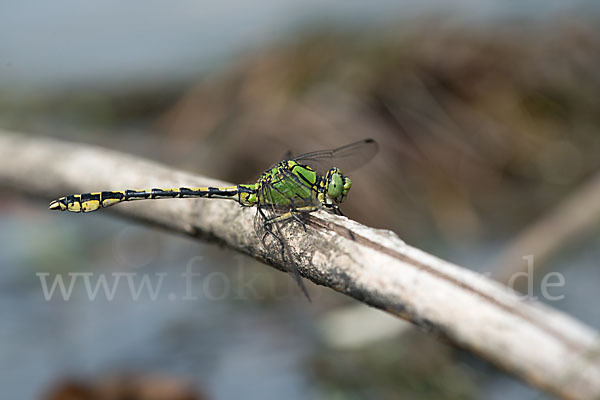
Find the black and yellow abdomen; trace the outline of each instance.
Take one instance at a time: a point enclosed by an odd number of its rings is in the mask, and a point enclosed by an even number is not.
[[[62,197],[50,203],[49,209],[54,210],[76,212],[91,212],[102,208],[106,208],[118,203],[128,201],[150,199],[187,198],[214,198],[235,200],[242,205],[249,206],[256,204],[256,185],[238,185],[229,187],[210,187],[194,188],[162,189],[155,188],[151,189],[141,190],[108,191],[77,194]]]

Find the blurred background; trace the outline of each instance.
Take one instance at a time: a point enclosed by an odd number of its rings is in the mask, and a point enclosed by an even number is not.
[[[0,125],[2,129],[104,146],[230,182],[251,182],[289,150],[297,154],[373,137],[381,144],[375,160],[351,174],[354,186],[342,210],[351,218],[374,227],[394,230],[408,243],[503,282],[527,267],[525,256],[535,257],[529,288],[523,277],[514,285],[599,330],[598,288],[600,177],[600,67],[599,4],[593,0],[496,2],[483,0],[425,1],[246,1],[218,3],[192,1],[14,2],[0,0]],[[5,398],[82,399],[159,399],[309,398],[322,399],[539,399],[547,396],[478,359],[382,313],[307,282],[314,302],[308,303],[289,276],[232,251],[124,221],[104,212],[84,216],[48,213],[47,199],[29,198],[4,189],[0,193],[0,384]],[[156,282],[165,276],[158,297],[143,290],[135,300],[123,280],[111,300],[101,291],[92,301],[82,280],[75,283],[68,302],[57,293],[46,301],[39,273],[48,273],[47,283],[73,272],[90,273],[93,287],[99,275],[133,271]],[[549,272],[560,272],[566,285],[548,290],[554,299],[541,295],[540,283]],[[187,288],[181,275],[190,268],[201,275]]]

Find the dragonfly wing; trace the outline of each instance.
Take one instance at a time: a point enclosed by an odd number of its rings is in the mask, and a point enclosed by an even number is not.
[[[274,193],[282,193],[278,191],[274,191],[267,185],[262,185],[257,194],[258,196],[257,212],[254,221],[254,227],[257,234],[261,239],[266,250],[270,253],[276,254],[279,249],[282,260],[286,260],[291,266],[288,272],[293,275],[295,280],[305,296],[310,302],[310,297],[299,273],[297,265],[288,246],[284,235],[281,230],[281,224],[286,221],[271,223],[269,221],[289,211],[291,207],[277,206],[278,201],[275,197]],[[298,199],[294,194],[296,191],[290,189],[289,200]],[[287,183],[292,187],[297,184],[305,185],[301,182],[294,181]],[[282,171],[284,179],[291,179],[288,174],[288,171]],[[289,174],[296,178],[294,174]]]
[[[255,231],[261,238],[266,234],[265,224],[274,219],[298,207],[309,206],[318,206],[319,204],[316,191],[290,171],[282,168],[278,170],[272,180],[261,185],[257,193],[257,215],[254,222]],[[287,221],[279,221],[279,222],[271,224],[275,231],[276,226]]]
[[[278,168],[272,179],[261,186],[261,193],[258,194],[258,204],[264,206],[269,206],[274,209],[274,212],[281,214],[302,207],[319,205],[317,189],[286,168],[275,167]]]
[[[288,191],[289,189],[288,196],[294,207],[311,206],[319,206],[320,204],[317,197],[318,193],[316,187],[312,187],[307,183],[303,181],[297,175],[286,169],[280,170],[280,172],[285,180]]]
[[[332,167],[338,167],[345,173],[353,170],[365,164],[373,158],[378,151],[378,143],[373,139],[365,139],[334,149],[317,151],[303,154],[292,159],[293,160],[313,167],[319,174],[324,175]]]

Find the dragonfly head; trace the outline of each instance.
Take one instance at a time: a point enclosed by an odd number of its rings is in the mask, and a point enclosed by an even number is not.
[[[327,197],[332,200],[336,203],[340,203],[344,201],[351,187],[352,183],[349,177],[344,176],[339,168],[333,166],[328,172],[326,178],[326,183]]]

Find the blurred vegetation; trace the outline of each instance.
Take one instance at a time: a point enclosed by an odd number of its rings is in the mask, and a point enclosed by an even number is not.
[[[45,400],[144,400],[199,400],[207,397],[195,393],[188,383],[172,378],[161,376],[141,376],[134,374],[124,374],[102,377],[85,381],[78,379],[66,380],[47,390],[42,397]]]
[[[453,361],[453,350],[431,337],[417,332],[411,331],[398,338],[381,342],[367,348],[343,352],[338,352],[324,349],[314,362],[312,366],[314,373],[322,383],[321,391],[325,394],[324,398],[343,399],[367,399],[371,398],[384,399],[477,399],[477,391],[474,384],[472,371],[464,364]]]
[[[599,71],[600,42],[596,23],[579,20],[550,20],[540,24],[458,27],[434,18],[414,24],[392,25],[374,31],[314,30],[300,39],[289,40],[275,47],[247,53],[236,66],[207,76],[191,89],[151,87],[127,92],[77,91],[50,98],[40,98],[1,117],[13,128],[75,136],[92,131],[84,140],[141,153],[229,181],[250,181],[291,148],[295,153],[335,146],[369,136],[379,140],[382,152],[372,164],[351,174],[356,184],[345,208],[347,215],[373,225],[393,229],[415,244],[438,235],[449,241],[489,240],[506,237],[547,209],[599,168],[600,139]]]
[[[431,238],[432,228],[453,241],[474,238],[490,239],[490,229],[511,232],[555,202],[599,167],[600,138],[595,131],[600,123],[597,60],[593,58],[600,50],[597,32],[590,26],[557,22],[545,27],[503,27],[487,30],[448,28],[434,19],[419,29],[371,34],[323,33],[250,58],[219,81],[196,86],[161,121],[164,132],[186,143],[193,159],[199,132],[203,142],[219,148],[218,157],[203,167],[215,174],[225,174],[235,180],[249,180],[287,146],[301,151],[338,145],[371,135],[381,143],[381,153],[372,165],[352,175],[357,183],[346,209],[349,215],[374,225],[392,228],[411,241]]]

